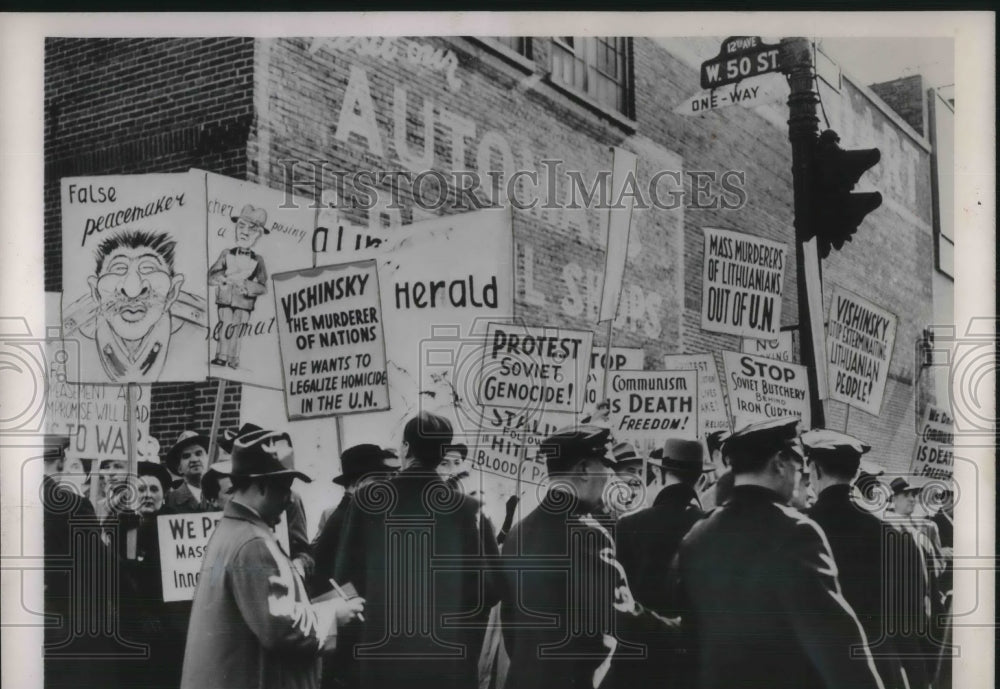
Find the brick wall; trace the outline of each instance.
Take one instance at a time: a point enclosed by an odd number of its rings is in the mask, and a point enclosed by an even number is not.
[[[247,174],[246,144],[253,121],[253,40],[241,38],[195,39],[85,39],[49,38],[45,45],[45,290],[61,291],[60,180],[64,176],[185,171],[193,166],[239,178]],[[165,452],[182,429],[209,431],[216,391],[215,381],[189,384],[155,384],[152,389],[150,431]],[[223,409],[222,429],[239,424],[240,386],[229,384]]]
[[[872,84],[869,88],[877,95],[908,124],[921,134],[925,135],[926,106],[923,83],[921,75],[914,75],[876,84]]]

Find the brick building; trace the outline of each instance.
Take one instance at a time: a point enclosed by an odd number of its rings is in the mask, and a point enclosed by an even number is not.
[[[740,351],[740,338],[701,330],[704,227],[730,229],[782,242],[793,256],[791,153],[784,100],[754,108],[730,107],[691,117],[673,113],[673,107],[700,89],[698,66],[719,51],[718,39],[556,38],[190,39],[47,39],[45,62],[45,184],[46,290],[60,291],[59,179],[71,175],[182,171],[194,166],[336,204],[345,220],[373,228],[404,224],[489,203],[490,190],[398,186],[384,180],[373,208],[364,208],[365,190],[346,171],[472,173],[536,171],[543,181],[556,167],[555,199],[565,201],[572,190],[566,171],[576,171],[588,186],[610,163],[610,145],[637,153],[639,185],[655,189],[666,207],[636,207],[615,345],[643,348],[647,370],[659,368],[664,354],[714,352],[721,373],[723,350]],[[907,106],[901,116],[863,85],[826,63],[820,71],[824,114],[846,148],[879,147],[883,160],[861,183],[884,194],[884,205],[869,216],[854,242],[822,263],[828,308],[831,284],[842,286],[888,308],[900,318],[881,415],[875,416],[829,402],[827,424],[870,440],[876,460],[890,470],[906,471],[911,458],[916,418],[934,397],[933,380],[915,358],[915,345],[932,319],[936,231],[932,198],[932,145],[922,129],[925,111]],[[516,313],[531,323],[596,330],[605,257],[606,212],[538,206],[514,211]],[[182,427],[209,428],[216,385],[208,382],[153,386],[151,432],[165,447]],[[302,422],[296,442],[307,470],[325,484],[337,471],[332,423]],[[231,385],[226,399],[222,427],[248,419],[273,408],[274,398],[259,390]],[[791,260],[786,272],[781,326],[793,327],[797,319],[796,270]]]

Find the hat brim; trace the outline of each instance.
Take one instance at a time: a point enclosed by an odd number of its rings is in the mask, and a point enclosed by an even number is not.
[[[184,449],[192,445],[200,445],[207,453],[210,442],[209,436],[199,434],[179,442],[172,447],[170,449],[164,457],[164,462],[171,466],[176,466],[179,461],[179,453]]]
[[[306,483],[311,483],[312,479],[305,474],[299,471],[290,469],[272,472],[246,474],[242,473],[237,473],[219,474],[222,476],[227,476],[231,478],[242,477],[253,479],[261,478],[266,479],[290,477],[301,480]]]
[[[698,471],[701,473],[705,473],[711,471],[715,468],[714,465],[704,463],[697,467],[693,465],[680,462],[672,461],[669,459],[661,459],[657,465],[666,470],[687,471]]]

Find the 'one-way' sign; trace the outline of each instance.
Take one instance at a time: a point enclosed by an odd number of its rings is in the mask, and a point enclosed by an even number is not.
[[[764,44],[759,37],[736,36],[725,39],[722,43],[719,55],[701,64],[701,85],[703,89],[711,89],[740,81],[747,78],[770,72],[780,71],[779,56],[779,46],[775,44]]]

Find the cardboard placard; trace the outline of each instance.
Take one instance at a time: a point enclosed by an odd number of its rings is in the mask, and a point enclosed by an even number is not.
[[[698,407],[699,436],[703,438],[706,434],[716,431],[730,431],[730,421],[715,359],[711,352],[701,354],[689,354],[667,355],[663,357],[663,366],[665,370],[695,370],[698,374],[697,385],[699,402]]]
[[[169,602],[193,599],[204,557],[210,539],[223,515],[223,511],[185,514],[164,514],[157,517],[157,527],[160,555],[161,577],[164,602]],[[289,546],[287,525],[284,513],[275,529],[275,535],[287,554]]]
[[[723,359],[734,431],[752,423],[785,416],[800,416],[804,428],[810,428],[811,412],[806,367],[742,353],[723,351]]]
[[[207,293],[205,242],[205,187],[202,175],[193,173],[126,175],[62,178],[61,186],[63,294],[62,319],[64,338],[80,340],[80,363],[77,382],[103,384],[141,383],[204,380],[208,372],[206,355]]]
[[[703,231],[705,235],[701,326],[703,330],[767,339],[776,338],[781,322],[782,297],[787,248],[780,243],[743,233],[706,227]]]
[[[608,390],[610,406],[611,432],[616,441],[626,441],[632,443],[641,454],[647,454],[663,444],[667,438],[697,440],[699,432],[698,417],[698,373],[694,371],[620,371],[610,375]]]
[[[271,288],[270,274],[313,267],[312,240],[316,222],[316,211],[311,200],[259,185],[211,173],[202,173],[206,175],[207,195],[208,256],[211,263],[208,269],[211,337],[210,352],[210,376],[276,389],[282,388],[275,300],[267,293]]]
[[[826,350],[827,356],[826,364],[830,399],[840,401],[877,416],[880,412],[889,371],[898,320],[895,315],[863,298],[839,287],[834,286],[827,326]]]
[[[794,340],[792,331],[780,331],[775,339],[768,340],[753,338],[742,338],[742,352],[745,353],[786,362],[792,362],[794,357]]]
[[[910,472],[915,475],[935,479],[949,480],[953,479],[954,463],[954,435],[953,420],[949,411],[929,404],[925,410],[920,428],[920,434],[916,442]]]
[[[378,280],[375,260],[281,273],[273,277],[285,398],[289,420],[383,410],[389,406],[385,348]]]

